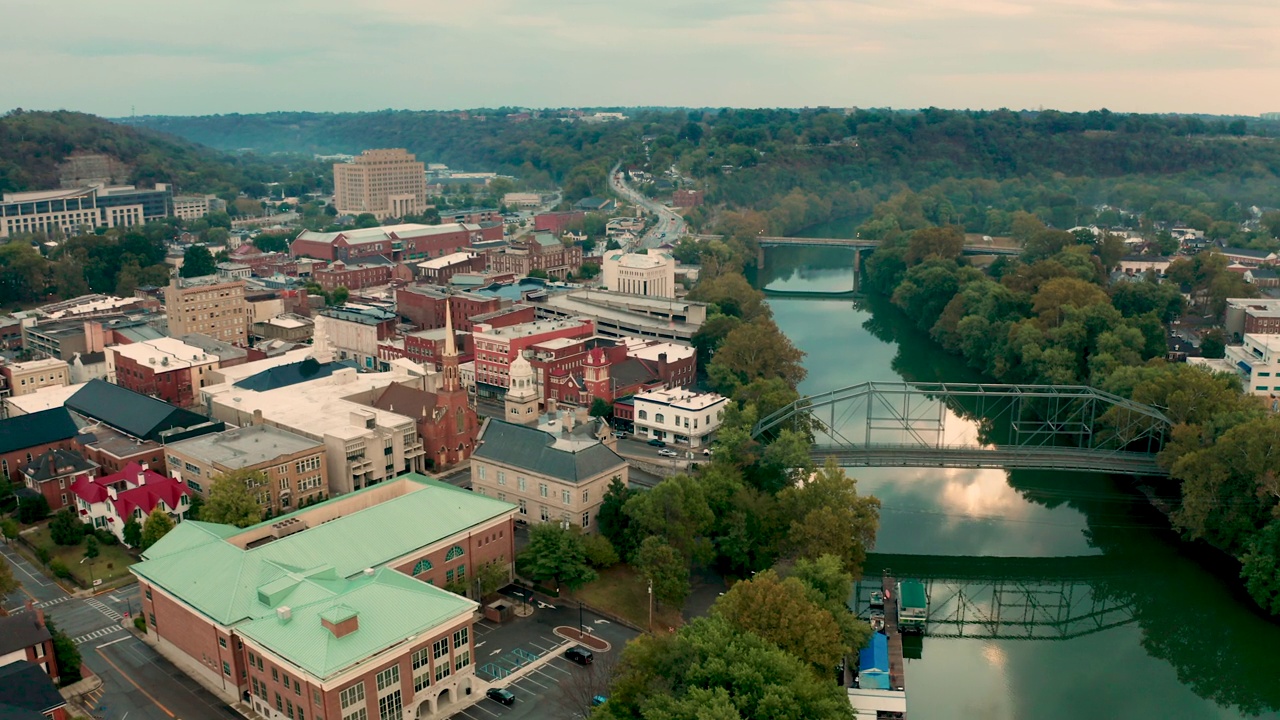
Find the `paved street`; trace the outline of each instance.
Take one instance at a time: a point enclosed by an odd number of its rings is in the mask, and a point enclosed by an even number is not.
[[[684,220],[679,214],[670,208],[649,198],[627,185],[620,172],[620,163],[610,171],[609,180],[612,189],[627,200],[641,206],[657,218],[657,222],[639,241],[639,248],[653,248],[665,242],[675,243],[685,232]]]

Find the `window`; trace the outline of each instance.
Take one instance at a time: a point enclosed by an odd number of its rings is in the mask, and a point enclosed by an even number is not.
[[[517,477],[518,488],[521,492],[526,491],[526,479],[521,476]]]
[[[412,655],[412,664],[415,693],[421,691],[430,685],[430,657],[428,648],[423,648]]]
[[[321,705],[322,701],[321,694],[319,688],[313,688],[313,703],[317,705]]]
[[[362,703],[365,699],[364,682],[360,681],[348,688],[341,691],[339,695],[340,707],[344,710],[357,703]]]
[[[398,687],[400,682],[399,665],[397,664],[387,668],[376,676],[377,687],[380,692],[394,686]]]
[[[638,410],[637,415],[638,419],[643,420],[647,420],[647,411],[643,410]]]
[[[222,661],[224,675],[229,676],[231,675],[231,667],[228,661]]]
[[[562,503],[567,505],[571,503],[571,494],[569,490],[562,490]]]
[[[435,666],[435,680],[438,682],[447,677],[451,674],[451,669],[447,656],[442,663],[437,663]]]
[[[152,600],[152,595],[151,590],[152,589],[148,588],[145,591],[145,596],[147,600]]]
[[[589,491],[587,490],[583,490],[582,497],[582,501],[584,504],[589,502]]]
[[[279,479],[279,489],[282,491],[289,491],[291,488],[291,482],[289,478],[285,477]]]
[[[226,638],[222,637],[219,637],[219,643],[220,647],[224,648],[228,647],[227,646]]]
[[[446,571],[446,583],[453,583],[455,578],[455,571],[451,569]]]
[[[283,702],[280,693],[276,692],[275,695],[275,701],[276,707],[278,712],[283,712]]]
[[[459,649],[467,649],[469,646],[469,628],[464,627],[460,629],[453,634],[453,644],[455,651]]]
[[[463,549],[461,546],[455,545],[447,552],[445,560],[450,561],[461,557],[465,554]]]
[[[665,420],[664,414],[658,412],[655,416],[655,422],[659,423],[663,423]]]
[[[401,691],[398,689],[379,698],[379,715],[381,720],[402,720],[402,710]]]
[[[545,522],[549,520],[549,513],[548,508],[545,504],[540,507],[540,519]]]
[[[549,495],[549,489],[547,483],[540,483],[539,486],[540,497],[547,498]]]
[[[257,666],[259,671],[263,671],[264,665],[262,656],[258,656],[257,661]]]
[[[590,513],[585,511],[582,515],[582,520],[581,527],[585,528],[589,527],[590,521]]]
[[[500,469],[497,473],[497,481],[498,485],[506,485],[506,479],[505,472]]]
[[[286,700],[286,713],[290,719],[294,718],[293,706],[291,700]]]
[[[478,479],[482,480],[486,480],[486,468],[482,465],[477,465],[477,471]]]
[[[498,500],[501,501],[505,502],[506,500],[506,493],[502,492],[498,492],[497,495]]]
[[[271,673],[272,671],[272,678],[274,682],[279,682],[279,674],[278,669],[273,667]]]
[[[461,564],[456,570],[456,578],[458,582],[464,581],[466,577],[466,566]]]
[[[440,659],[448,654],[449,646],[449,641],[447,637],[437,640],[433,645],[433,659]]]
[[[432,564],[429,559],[423,558],[416,563],[413,570],[412,575],[419,575],[432,569]]]
[[[300,703],[297,707],[297,713],[296,720],[305,720],[304,708]]]
[[[290,679],[287,674],[283,674],[281,679],[281,683],[283,687],[286,691],[290,688]]]
[[[527,503],[525,499],[522,498],[518,500],[519,508],[519,513],[522,515],[527,515]]]
[[[260,688],[257,678],[253,677],[251,680],[251,694],[258,697]]]

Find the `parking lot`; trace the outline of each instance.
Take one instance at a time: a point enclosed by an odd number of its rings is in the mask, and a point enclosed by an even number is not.
[[[627,641],[636,636],[636,632],[585,611],[580,612],[576,604],[545,598],[525,604],[533,611],[529,617],[518,617],[500,625],[487,621],[476,623],[475,630],[476,676],[492,687],[505,688],[515,695],[514,704],[508,706],[482,696],[474,705],[456,711],[451,717],[467,720],[492,720],[497,717],[512,720],[551,720],[585,715],[594,695],[605,693],[610,672]],[[555,634],[555,627],[579,627],[580,617],[584,627],[611,646],[609,650],[594,652],[594,662],[588,666],[580,666],[563,657],[565,650],[577,644]]]

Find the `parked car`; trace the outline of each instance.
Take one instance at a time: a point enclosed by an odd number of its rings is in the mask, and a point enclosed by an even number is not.
[[[628,437],[628,432],[619,430],[613,433],[614,437],[622,439]]]
[[[666,443],[662,440],[655,438],[648,440],[648,444],[652,446],[662,448],[666,446]]]
[[[507,690],[502,688],[489,688],[486,692],[486,697],[508,706],[513,705],[515,698],[514,694]]]
[[[565,653],[565,657],[575,663],[584,666],[592,663],[594,659],[593,654],[590,650],[580,645],[576,645],[568,649]]]
[[[659,455],[667,457],[678,457],[678,453],[672,450],[665,448],[663,448],[658,451]]]

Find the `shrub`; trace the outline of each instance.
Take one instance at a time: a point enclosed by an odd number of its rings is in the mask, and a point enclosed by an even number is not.
[[[136,629],[140,632],[145,633],[147,632],[147,628],[145,619],[140,615],[133,618],[133,623]]]
[[[102,545],[115,545],[119,543],[119,540],[115,534],[108,530],[100,528],[93,531],[93,534]]]
[[[611,567],[620,561],[617,553],[609,539],[600,534],[585,534],[582,538],[587,561],[591,566],[601,569]]]
[[[35,553],[38,560],[43,564],[48,565],[52,556],[50,550],[44,546],[39,546],[35,548]]]
[[[67,579],[71,578],[71,572],[66,564],[60,559],[54,559],[49,562],[49,568],[57,578]]]

